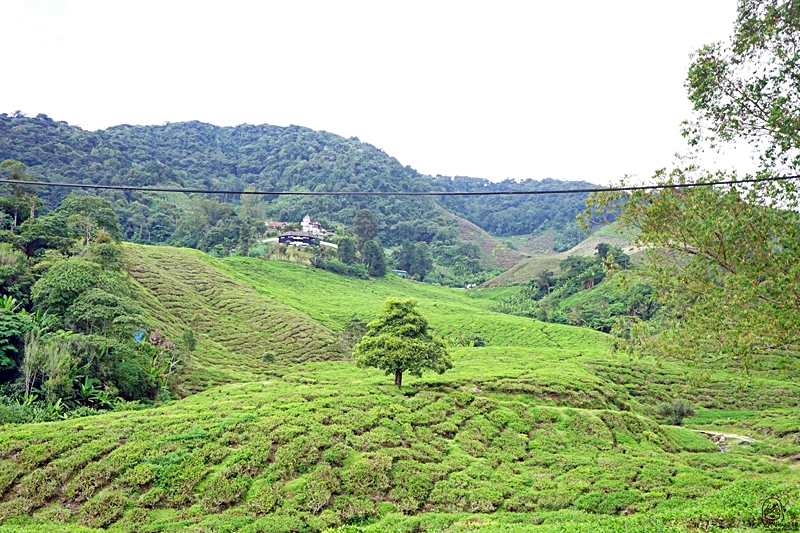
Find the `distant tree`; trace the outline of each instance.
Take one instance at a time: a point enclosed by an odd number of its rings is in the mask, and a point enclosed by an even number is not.
[[[443,341],[432,336],[428,329],[428,322],[416,309],[417,301],[392,298],[388,298],[376,319],[368,324],[368,331],[354,349],[354,356],[358,365],[364,367],[374,367],[385,371],[387,375],[394,375],[396,386],[401,387],[403,372],[407,372],[419,378],[425,370],[432,370],[441,374],[452,367],[452,362]]]
[[[421,280],[433,269],[433,265],[428,245],[424,242],[420,242],[415,245],[410,265],[408,270],[409,274]]]
[[[538,289],[541,296],[548,293],[555,281],[555,277],[553,272],[548,270],[544,270],[536,275],[535,279],[537,284]]]
[[[602,242],[597,244],[595,248],[596,250],[597,256],[603,259],[607,256],[612,246],[607,243]]]
[[[17,312],[17,303],[15,299],[9,296],[0,299],[0,373],[16,369],[21,358],[21,349],[24,334],[30,329],[31,325],[30,317],[23,312]]]
[[[267,365],[276,361],[276,356],[274,352],[264,352],[261,357],[261,361]]]
[[[111,334],[114,327],[135,322],[140,311],[128,297],[115,295],[98,288],[90,288],[79,295],[71,305],[65,310],[65,322],[72,330],[90,334],[96,333],[103,334]]]
[[[386,263],[383,249],[379,243],[374,240],[368,240],[364,245],[362,249],[362,262],[366,265],[371,276],[382,277],[386,275],[387,271]]]
[[[79,233],[83,236],[85,246],[87,247],[92,237],[92,234],[97,227],[95,219],[89,216],[76,214],[69,216],[67,220],[69,225],[70,229]]]
[[[658,415],[668,420],[669,425],[682,425],[684,418],[694,416],[695,411],[692,405],[684,399],[676,399],[670,403],[665,402],[658,405],[657,410]]]
[[[182,337],[182,344],[185,349],[191,352],[195,351],[196,345],[196,339],[194,333],[192,329],[187,326],[184,330]]]
[[[345,236],[339,240],[336,258],[340,261],[346,264],[353,264],[357,261],[356,252],[356,243],[351,237]]]
[[[63,315],[67,308],[73,304],[81,294],[97,285],[99,278],[98,265],[84,259],[75,257],[67,260],[59,261],[49,268],[33,286],[31,292],[35,304],[49,313],[51,317],[58,317]]]
[[[401,270],[409,271],[414,258],[414,250],[415,252],[414,244],[410,240],[406,239],[401,243],[401,248],[396,255],[396,266]]]
[[[9,243],[0,243],[0,293],[19,300],[25,297],[29,287],[34,281],[27,259],[23,253],[15,248]]]
[[[120,246],[104,240],[103,236],[110,238],[106,233],[101,231],[94,243],[89,250],[89,257],[100,265],[103,270],[114,271],[120,271],[124,265],[120,257],[122,252]]]
[[[353,229],[357,239],[357,245],[359,252],[363,247],[363,246],[367,241],[375,238],[378,234],[379,228],[378,223],[372,211],[368,209],[363,209],[357,212],[353,220]]]
[[[73,224],[79,226],[84,232],[89,231],[89,238],[94,229],[86,229],[91,224],[85,220],[89,219],[95,228],[104,230],[115,240],[120,240],[121,236],[118,219],[113,206],[108,200],[94,196],[86,196],[71,194],[66,197],[55,211],[55,213],[63,215]]]
[[[12,225],[15,227],[28,218],[34,218],[36,209],[42,205],[42,201],[38,197],[35,187],[23,184],[4,184],[2,188],[5,193],[0,198],[0,209],[9,213],[12,217]],[[18,181],[36,181],[27,174],[27,166],[23,163],[10,159],[0,162],[0,178]]]
[[[18,239],[19,245],[30,258],[37,254],[43,249],[54,249],[66,254],[74,241],[74,235],[68,227],[67,218],[60,214],[54,213],[50,213],[36,218],[30,218],[20,225]]]

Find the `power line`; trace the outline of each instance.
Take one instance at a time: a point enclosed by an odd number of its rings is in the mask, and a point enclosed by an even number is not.
[[[179,193],[247,195],[313,196],[483,196],[568,194],[665,189],[671,189],[723,185],[729,185],[787,180],[800,178],[800,175],[757,178],[711,182],[613,187],[528,191],[443,191],[439,192],[431,191],[420,192],[402,191],[267,191],[223,190],[178,188],[125,186],[70,183],[0,179],[0,183],[18,185],[110,190]]]

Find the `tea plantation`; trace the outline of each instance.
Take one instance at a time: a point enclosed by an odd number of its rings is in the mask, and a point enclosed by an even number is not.
[[[0,436],[0,533],[23,532],[345,532],[615,532],[740,531],[800,527],[800,387],[793,373],[769,362],[747,375],[721,367],[687,367],[683,362],[632,359],[609,352],[610,337],[598,332],[492,312],[494,293],[448,289],[395,278],[356,280],[293,264],[245,258],[214,259],[194,250],[124,244],[124,259],[137,291],[137,301],[150,319],[176,339],[188,325],[194,330],[198,346],[185,366],[181,386],[187,397],[153,408],[129,410],[58,422],[3,427]],[[435,331],[450,345],[455,367],[443,375],[409,376],[400,390],[380,371],[356,367],[338,337],[352,317],[370,321],[388,296],[414,297]],[[666,425],[657,415],[658,404],[682,398],[698,408],[682,427]],[[782,513],[770,527],[764,519],[764,502],[772,495],[783,503]],[[753,442],[730,438],[716,442],[695,429],[750,436]]]

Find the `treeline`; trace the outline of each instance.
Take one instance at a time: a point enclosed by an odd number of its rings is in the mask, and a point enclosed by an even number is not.
[[[584,239],[585,235],[576,222],[576,216],[585,209],[586,193],[547,195],[448,196],[440,197],[439,202],[450,211],[469,220],[486,231],[498,236],[537,234],[550,229],[557,230],[553,250],[562,251],[570,249]],[[452,191],[489,192],[512,191],[539,191],[596,188],[593,184],[584,181],[568,182],[553,179],[516,181],[508,179],[497,183],[478,178],[438,176],[430,180],[436,190]]]
[[[522,190],[574,187],[556,180],[492,183],[477,178],[432,178],[424,176],[369,144],[328,133],[295,126],[244,125],[224,128],[198,122],[145,126],[121,125],[92,133],[42,115],[32,116],[0,114],[0,160],[11,159],[23,162],[36,179],[92,184],[208,188],[229,190],[344,191],[379,191]],[[258,227],[250,222],[265,218],[289,222],[298,221],[307,213],[332,225],[349,225],[358,211],[369,208],[379,221],[379,240],[385,247],[400,246],[404,241],[428,243],[435,257],[444,245],[443,255],[455,256],[460,241],[454,227],[455,220],[442,206],[499,235],[534,233],[554,228],[558,231],[556,247],[570,247],[581,234],[574,229],[575,216],[583,209],[583,195],[541,198],[519,196],[475,199],[436,197],[241,197],[220,194],[215,198],[191,198],[185,195],[114,191],[98,193],[112,202],[120,221],[121,236],[126,240],[148,244],[167,242],[219,253],[242,245]],[[66,190],[53,188],[42,193],[45,209],[54,209],[66,195]]]
[[[194,334],[188,329],[178,346],[162,334],[156,324],[149,323],[133,300],[133,290],[123,266],[119,244],[121,232],[112,204],[107,199],[91,196],[68,195],[54,210],[41,214],[42,201],[31,188],[9,185],[0,199],[0,372],[0,423],[50,420],[70,416],[81,416],[109,409],[127,409],[171,397],[183,355],[194,348]],[[17,172],[25,169],[19,163],[5,161],[0,167]]]
[[[499,302],[495,309],[501,312],[534,318],[542,321],[588,327],[603,332],[614,332],[624,336],[632,318],[646,320],[653,318],[659,309],[652,287],[633,273],[630,258],[620,248],[600,242],[596,248],[596,254],[591,257],[573,255],[559,263],[560,275],[556,276],[552,271],[543,271],[512,295]]]

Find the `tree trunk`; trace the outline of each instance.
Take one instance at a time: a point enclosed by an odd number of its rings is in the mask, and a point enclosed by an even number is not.
[[[402,375],[403,371],[401,370],[396,370],[395,373],[395,384],[397,387],[401,387],[402,383]]]

